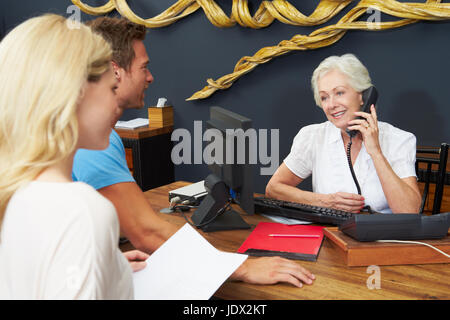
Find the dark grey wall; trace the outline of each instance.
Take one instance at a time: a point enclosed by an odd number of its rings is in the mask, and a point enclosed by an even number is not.
[[[416,134],[418,145],[437,145],[441,142],[450,142],[449,113],[450,90],[447,78],[450,67],[448,56],[450,49],[450,22],[422,22],[394,30],[370,32],[366,31],[349,31],[337,44],[317,50],[293,53],[275,59],[241,78],[228,90],[218,92],[208,99],[187,103],[185,99],[205,86],[207,77],[215,79],[232,71],[236,62],[244,55],[252,55],[262,47],[274,45],[297,34],[308,34],[319,27],[295,27],[282,24],[276,21],[269,28],[254,30],[237,26],[225,29],[216,28],[206,18],[202,11],[197,12],[170,26],[158,29],[150,29],[146,42],[151,61],[150,68],[156,80],[147,91],[146,101],[148,106],[155,105],[158,97],[168,97],[175,109],[175,128],[185,128],[193,132],[193,120],[208,120],[210,106],[218,105],[241,114],[252,119],[255,128],[280,128],[280,163],[288,153],[293,138],[301,127],[312,123],[326,121],[322,111],[315,106],[310,86],[310,77],[315,67],[326,57],[350,52],[356,54],[368,68],[380,94],[378,105],[380,119]],[[13,1],[2,0],[0,4],[0,35],[32,15],[49,11],[67,15],[66,8],[72,4],[70,0]],[[129,0],[130,7],[140,16],[146,18],[155,16],[173,4],[176,0]],[[176,180],[199,181],[208,173],[206,165],[176,165]],[[303,14],[311,14],[318,1],[290,0]],[[257,170],[255,177],[256,191],[261,192],[270,177],[258,175]],[[146,110],[130,110],[124,114],[123,120],[138,117],[146,117]],[[231,12],[231,0],[217,0],[227,14]],[[251,0],[250,4],[253,13],[261,0]],[[106,1],[86,1],[90,5],[103,5]],[[347,9],[327,24],[335,23]],[[82,14],[83,21],[93,17]]]

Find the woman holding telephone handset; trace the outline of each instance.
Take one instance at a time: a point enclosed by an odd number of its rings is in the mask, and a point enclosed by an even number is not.
[[[314,72],[312,78],[312,86],[316,103],[323,110],[328,121],[303,127],[295,137],[289,154],[270,180],[266,188],[266,196],[273,198],[325,207],[329,207],[358,214],[366,205],[376,212],[389,213],[415,213],[419,210],[421,198],[415,173],[416,137],[385,122],[378,121],[374,104],[367,105],[376,97],[362,97],[373,87],[367,69],[352,53],[341,56],[331,56],[321,62]],[[313,192],[304,191],[296,187],[300,183],[312,174]],[[355,178],[353,179],[347,154],[349,142],[351,145],[350,157]]]

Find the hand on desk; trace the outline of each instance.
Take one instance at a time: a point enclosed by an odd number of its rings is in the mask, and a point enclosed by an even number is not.
[[[290,283],[297,287],[302,287],[302,282],[308,284],[312,284],[315,277],[312,273],[295,262],[290,260],[279,257],[262,257],[264,258],[251,259],[247,259],[236,271],[232,276],[231,279],[236,280],[240,280],[248,283],[268,285],[280,282],[285,282]]]
[[[145,261],[149,256],[148,254],[138,250],[130,250],[132,251],[123,252],[124,255],[129,262],[133,272],[136,272],[141,270],[145,268],[147,264]]]

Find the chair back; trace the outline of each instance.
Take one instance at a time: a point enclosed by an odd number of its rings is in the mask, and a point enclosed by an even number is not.
[[[424,182],[424,188],[420,210],[420,213],[423,213],[426,202],[429,192],[429,187],[430,183],[436,184],[433,203],[432,214],[436,214],[440,212],[444,190],[444,186],[446,183],[446,168],[448,156],[448,151],[449,145],[446,143],[442,143],[440,148],[417,148],[416,167],[416,172],[419,182]],[[420,163],[426,164],[426,169],[420,167]],[[433,170],[433,165],[437,166],[437,170]],[[424,156],[425,155],[430,155],[430,157]],[[433,154],[438,156],[432,156]]]

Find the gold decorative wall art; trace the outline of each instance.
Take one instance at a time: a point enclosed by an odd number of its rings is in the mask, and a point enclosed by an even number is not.
[[[252,56],[244,56],[237,62],[232,73],[223,76],[216,80],[206,79],[209,84],[186,100],[204,99],[212,95],[215,91],[229,88],[238,78],[251,71],[259,65],[292,51],[309,50],[328,46],[340,40],[349,29],[373,31],[392,29],[425,20],[431,21],[450,20],[450,3],[441,3],[441,0],[428,0],[424,3],[410,2],[401,2],[393,0],[361,0],[335,24],[318,29],[307,35],[296,35],[289,40],[284,40],[274,46],[262,48]],[[149,28],[155,28],[167,26],[191,14],[201,8],[211,23],[218,27],[230,27],[238,24],[244,27],[248,27],[257,29],[269,26],[275,19],[283,23],[299,26],[311,26],[323,24],[336,15],[355,0],[321,0],[317,7],[311,15],[305,16],[287,1],[283,0],[262,1],[255,14],[251,16],[247,0],[232,0],[232,16],[228,17],[214,0],[180,0],[155,17],[147,19],[143,19],[135,14],[129,7],[126,0],[109,0],[105,5],[98,7],[92,7],[85,4],[80,0],[72,0],[81,10],[89,14],[98,15],[104,14],[116,9],[123,16],[136,23],[144,25]],[[400,18],[400,20],[387,22],[375,21],[356,21],[362,16],[367,13],[369,9],[374,9],[394,17]]]
[[[160,14],[152,18],[144,19],[136,15],[129,7],[126,0],[109,0],[105,5],[98,7],[92,7],[83,3],[82,0],[72,0],[73,3],[86,13],[93,15],[100,15],[105,14],[115,9],[123,16],[135,23],[144,25],[149,28],[165,27],[193,13],[201,8],[211,23],[218,27],[232,27],[237,23],[242,26],[258,29],[269,26],[275,19],[283,23],[300,26],[309,26],[321,24],[327,21],[348,5],[352,0],[321,0],[313,13],[309,16],[305,16],[286,0],[282,0],[262,1],[254,16],[251,16],[248,4],[248,0],[232,0],[232,11],[229,18],[214,0],[180,0]]]

